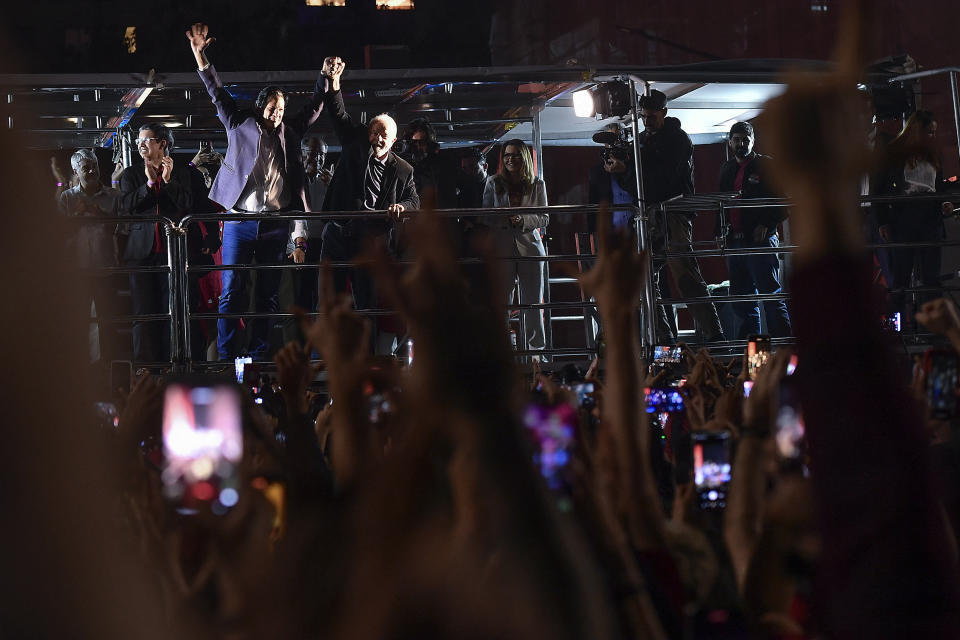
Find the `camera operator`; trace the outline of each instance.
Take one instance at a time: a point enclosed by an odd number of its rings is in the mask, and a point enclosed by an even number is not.
[[[659,203],[675,197],[694,193],[693,145],[688,135],[683,131],[677,118],[667,117],[666,94],[652,89],[649,94],[640,98],[640,116],[646,129],[639,136],[645,204]],[[654,251],[662,251],[668,237],[670,251],[692,251],[692,221],[696,214],[684,212],[667,212],[662,215],[655,209],[650,218],[651,245]],[[660,273],[665,263],[669,267],[682,297],[709,297],[708,291],[697,261],[693,256],[667,259],[655,258],[653,262],[654,283],[656,296],[660,297]],[[700,338],[707,342],[725,340],[716,309],[712,302],[688,305]],[[668,324],[664,306],[660,306],[654,314],[658,336],[664,343],[676,338]]]
[[[591,168],[589,178],[589,200],[591,204],[609,203],[613,205],[622,204],[634,205],[637,197],[636,190],[635,171],[630,143],[626,140],[619,124],[610,123],[592,137],[595,142],[604,144],[600,162]],[[613,224],[616,229],[628,226],[632,219],[632,213],[628,210],[613,210]],[[595,231],[595,217],[588,216],[588,228],[591,233]]]

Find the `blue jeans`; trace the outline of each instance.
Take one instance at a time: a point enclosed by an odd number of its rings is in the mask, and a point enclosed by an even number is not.
[[[729,273],[731,295],[778,294],[783,292],[779,276],[779,260],[775,253],[759,255],[739,255],[729,256],[727,260]],[[763,302],[768,333],[774,337],[786,337],[791,335],[791,324],[785,300],[772,300]],[[733,304],[740,323],[739,338],[761,333],[760,308],[758,301]],[[757,245],[731,241],[729,245],[732,249],[744,246],[760,246],[779,247],[779,237],[775,234],[764,243]]]
[[[288,221],[228,221],[224,223],[222,253],[223,265],[242,264],[279,264],[283,262],[289,230]],[[219,313],[241,313],[247,309],[247,272],[228,271],[222,271],[222,293],[219,303]],[[259,313],[276,313],[279,306],[279,286],[281,271],[276,269],[257,270],[255,294],[255,311]],[[243,353],[237,342],[238,320],[221,318],[218,322],[218,352],[221,360],[230,360]],[[253,321],[251,338],[248,353],[256,360],[266,358],[269,346],[269,330],[274,318],[258,318]]]

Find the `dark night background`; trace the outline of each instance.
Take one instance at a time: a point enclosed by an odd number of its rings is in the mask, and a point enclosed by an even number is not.
[[[356,67],[364,65],[364,45],[402,47],[370,60],[372,67],[406,66],[435,67],[561,63],[574,58],[583,63],[675,64],[718,58],[826,58],[830,54],[841,4],[833,0],[799,0],[768,3],[740,0],[719,3],[706,0],[649,0],[645,2],[568,0],[553,2],[546,0],[471,2],[455,0],[416,0],[414,11],[378,10],[374,0],[347,0],[344,7],[308,7],[303,0],[276,0],[257,2],[210,0],[179,4],[78,0],[70,2],[22,2],[4,16],[6,39],[20,55],[0,58],[0,72],[144,72],[153,67],[162,72],[190,70],[192,62],[182,33],[193,21],[206,21],[219,38],[215,48],[217,60],[235,70],[313,69],[324,55],[337,51]],[[960,6],[953,0],[923,2],[881,0],[871,3],[876,19],[867,44],[873,58],[907,52],[928,69],[955,63],[955,30],[960,24]],[[137,53],[127,54],[123,34],[129,25],[137,28]]]

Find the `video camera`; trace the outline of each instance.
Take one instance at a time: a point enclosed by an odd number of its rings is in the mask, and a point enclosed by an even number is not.
[[[605,164],[610,158],[614,158],[628,165],[632,160],[632,145],[625,137],[623,128],[619,128],[616,132],[605,129],[596,133],[592,136],[593,142],[606,145],[601,152],[601,159]]]

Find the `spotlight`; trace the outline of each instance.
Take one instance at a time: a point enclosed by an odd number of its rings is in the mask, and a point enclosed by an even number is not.
[[[594,101],[590,90],[585,89],[573,93],[572,97],[575,114],[578,117],[593,117],[595,113]]]
[[[599,84],[591,89],[578,91],[573,94],[573,98],[575,113],[578,117],[592,117],[596,115],[604,118],[613,116],[621,117],[630,112],[631,104],[628,85],[622,82],[613,81]]]

